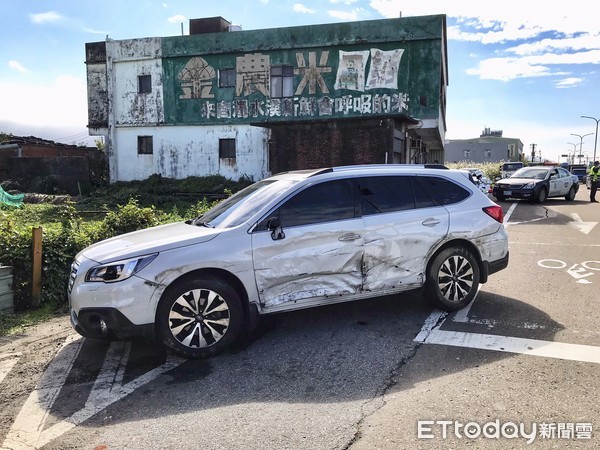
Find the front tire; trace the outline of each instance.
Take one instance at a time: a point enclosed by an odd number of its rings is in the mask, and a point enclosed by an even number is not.
[[[539,190],[537,195],[535,199],[536,203],[542,203],[546,200],[547,196],[547,192],[545,188],[543,188]]]
[[[425,288],[425,294],[428,300],[436,307],[449,311],[455,311],[461,309],[470,303],[477,294],[480,281],[480,270],[476,259],[470,251],[462,247],[450,247],[439,253],[428,266]]]
[[[240,297],[235,290],[221,279],[205,276],[180,282],[169,288],[164,294],[157,311],[157,327],[163,343],[169,348],[180,355],[190,358],[206,358],[216,355],[234,343],[243,328],[243,313]]]

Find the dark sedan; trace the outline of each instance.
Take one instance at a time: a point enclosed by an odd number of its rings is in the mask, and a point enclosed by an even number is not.
[[[551,197],[563,197],[570,202],[574,199],[579,187],[579,183],[577,177],[561,167],[551,166],[532,166],[522,168],[516,171],[511,177],[499,180],[495,185],[493,189],[493,195],[497,200],[502,201],[508,198],[526,199],[540,203]]]

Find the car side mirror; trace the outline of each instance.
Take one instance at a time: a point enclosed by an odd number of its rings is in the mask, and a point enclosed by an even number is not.
[[[271,217],[273,218],[268,219],[267,225],[267,229],[271,231],[271,236],[273,240],[278,240],[283,239],[285,238],[285,234],[283,231],[280,220],[275,217]]]

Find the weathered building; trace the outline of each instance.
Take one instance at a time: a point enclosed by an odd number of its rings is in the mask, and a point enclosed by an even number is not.
[[[445,162],[454,162],[467,161],[477,163],[481,163],[507,161],[524,161],[523,148],[523,144],[519,138],[505,138],[502,131],[492,131],[487,127],[478,138],[455,140],[447,140],[445,144]]]
[[[171,37],[105,41],[85,44],[88,83],[89,134],[105,136],[111,181],[141,179],[156,173],[172,178],[217,174],[236,179],[242,176],[260,179],[273,173],[289,170],[343,164],[443,162],[447,79],[446,24],[444,15],[427,16],[296,27],[241,31],[222,18],[190,20],[190,35]]]

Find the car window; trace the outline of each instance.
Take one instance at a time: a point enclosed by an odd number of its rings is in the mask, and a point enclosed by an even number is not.
[[[361,193],[363,213],[365,215],[370,215],[405,210],[410,209],[414,209],[415,205],[414,198],[409,176],[380,176],[364,178],[358,180],[359,189]]]
[[[283,228],[289,227],[355,218],[355,204],[353,182],[346,180],[335,180],[308,187],[285,202],[279,209],[279,217]]]
[[[443,205],[447,205],[460,202],[469,196],[470,192],[463,187],[448,179],[439,177],[429,176],[424,177],[414,177],[417,184],[417,191],[420,189],[426,193],[433,199],[436,204]]]

